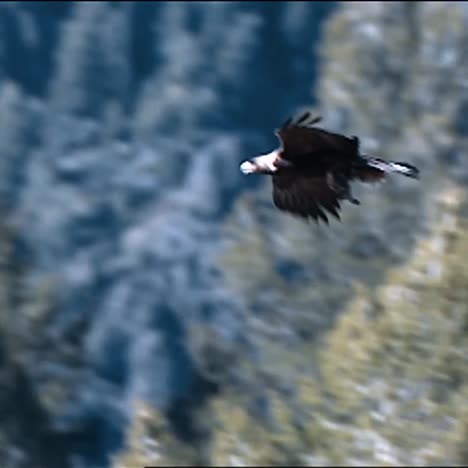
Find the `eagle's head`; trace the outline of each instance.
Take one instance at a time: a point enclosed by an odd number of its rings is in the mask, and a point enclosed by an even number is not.
[[[245,174],[251,174],[255,173],[260,174],[272,174],[276,173],[281,166],[287,165],[287,162],[281,159],[278,149],[270,153],[252,158],[243,162],[240,166],[241,172]]]

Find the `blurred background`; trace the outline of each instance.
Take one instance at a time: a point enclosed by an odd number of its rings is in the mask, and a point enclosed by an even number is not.
[[[64,2],[1,2],[0,7],[0,456],[4,468],[129,468],[164,465],[294,466],[371,465],[465,465],[468,461],[468,46],[468,4],[451,2]],[[270,178],[241,176],[238,165],[246,158],[273,150],[279,144],[273,132],[290,114],[310,105],[331,130],[359,136],[364,153],[414,164],[422,170],[420,182],[397,176],[378,186],[356,185],[353,190],[362,206],[343,205],[342,223],[332,220],[329,226],[309,224],[273,208]]]

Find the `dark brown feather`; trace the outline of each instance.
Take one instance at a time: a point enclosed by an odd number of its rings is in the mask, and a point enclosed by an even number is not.
[[[249,164],[255,168],[254,172],[271,175],[273,184],[272,191],[274,205],[279,209],[306,218],[312,218],[317,222],[322,221],[328,223],[328,214],[340,219],[341,202],[346,200],[358,206],[359,201],[353,196],[350,183],[355,179],[364,182],[377,182],[383,180],[388,172],[398,172],[408,177],[417,178],[418,169],[407,163],[388,162],[360,154],[359,139],[354,136],[348,137],[342,134],[332,132],[315,126],[322,119],[308,110],[293,118],[289,118],[275,133],[281,142],[281,147],[264,157],[272,157],[271,163],[260,164],[260,157]],[[250,173],[249,166],[242,169],[244,171]]]
[[[276,133],[282,144],[281,158],[294,162],[293,167],[279,172],[273,176],[273,200],[276,207],[282,210],[307,218],[328,223],[327,214],[331,214],[340,220],[340,202],[345,196],[351,177],[353,163],[358,156],[359,148],[359,142],[357,138],[349,138],[343,135],[331,132],[311,126],[319,121],[320,117],[313,117],[310,112],[306,112],[297,118],[289,121],[280,129]]]
[[[379,169],[371,167],[361,167],[355,170],[354,177],[362,182],[373,183],[379,182],[385,179],[385,172]]]
[[[312,126],[321,120],[320,116],[314,116],[308,111],[307,111],[294,119],[288,119],[279,130],[275,132],[281,143],[282,149],[281,157],[295,162],[303,158],[321,158],[325,157],[333,159],[337,157],[348,160],[355,158],[359,151],[359,141],[356,137],[350,138],[343,135]],[[319,161],[314,161],[315,165]]]
[[[313,177],[296,174],[276,174],[272,176],[273,186],[273,202],[278,209],[285,211],[307,218],[311,218],[318,222],[320,219],[328,224],[328,220],[327,213],[331,214],[340,220],[340,195],[329,187],[325,179],[320,177]]]

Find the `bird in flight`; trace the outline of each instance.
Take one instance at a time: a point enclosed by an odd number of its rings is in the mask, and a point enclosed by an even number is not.
[[[397,173],[415,179],[419,178],[419,169],[407,163],[388,161],[360,154],[359,139],[355,136],[349,137],[320,128],[315,125],[322,120],[320,116],[315,116],[308,110],[290,118],[275,132],[280,141],[280,147],[267,154],[261,155],[242,162],[240,169],[242,173],[268,175],[272,176],[272,191],[273,203],[278,209],[307,219],[320,220],[328,224],[328,212],[340,220],[341,202],[348,201],[356,205],[361,204],[352,194],[350,183],[355,180],[367,183],[383,181],[388,173]]]

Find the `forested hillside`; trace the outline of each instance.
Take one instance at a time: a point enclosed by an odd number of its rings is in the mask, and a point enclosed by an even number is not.
[[[466,191],[468,179],[466,110],[468,103],[467,6],[452,2],[356,2],[329,4],[318,2],[7,2],[0,4],[0,182],[2,225],[0,232],[0,358],[1,457],[6,468],[37,467],[133,468],[147,465],[188,464],[306,465],[359,464],[463,465],[468,459],[464,442],[467,433],[466,338],[468,274],[463,260],[468,249]],[[360,137],[364,153],[411,163],[421,168],[420,181],[394,176],[382,185],[353,187],[361,206],[344,204],[342,222],[332,221],[328,227],[309,224],[273,208],[269,179],[241,176],[239,162],[274,148],[278,143],[273,131],[296,108],[309,105],[322,115],[326,127]]]

